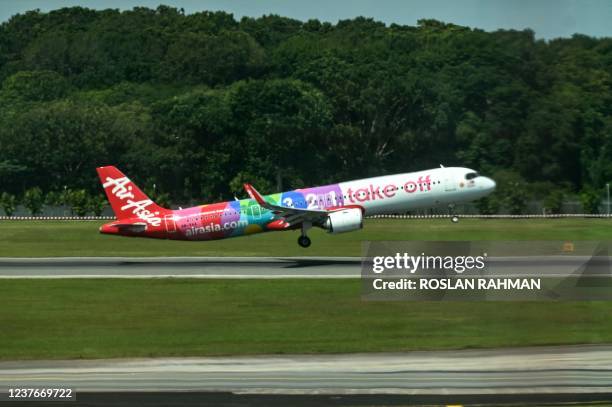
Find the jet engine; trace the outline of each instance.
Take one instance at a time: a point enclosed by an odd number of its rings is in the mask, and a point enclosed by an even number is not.
[[[363,215],[361,209],[357,208],[351,208],[349,209],[345,209],[330,213],[322,226],[326,230],[330,233],[334,234],[352,231],[360,229],[363,227]]]

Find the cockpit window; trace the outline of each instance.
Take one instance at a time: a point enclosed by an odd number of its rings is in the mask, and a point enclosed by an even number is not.
[[[480,175],[476,172],[466,173],[465,178],[466,180],[470,180],[475,178],[479,176]]]

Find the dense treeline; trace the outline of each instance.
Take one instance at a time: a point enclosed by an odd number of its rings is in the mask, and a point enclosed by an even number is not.
[[[170,196],[177,202],[217,200],[241,193],[241,182],[248,180],[267,193],[281,186],[287,188],[445,165],[467,165],[495,178],[499,186],[496,196],[480,203],[482,211],[521,211],[527,198],[543,199],[550,210],[558,210],[565,196],[578,194],[595,211],[605,183],[612,180],[612,38],[596,39],[581,35],[549,41],[535,40],[531,30],[487,32],[425,19],[416,26],[387,25],[365,18],[341,21],[334,25],[313,20],[302,22],[277,16],[236,19],[224,12],[203,12],[186,16],[181,10],[162,6],[156,9],[138,8],[126,11],[66,8],[48,13],[34,11],[12,17],[0,27],[0,192],[21,196],[35,188],[58,199],[69,190],[90,195],[100,193],[94,167],[115,163],[162,200]]]

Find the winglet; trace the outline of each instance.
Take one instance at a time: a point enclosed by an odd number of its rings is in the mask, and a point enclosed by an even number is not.
[[[244,187],[249,196],[256,201],[261,206],[267,206],[268,204],[260,193],[251,185],[245,182]]]

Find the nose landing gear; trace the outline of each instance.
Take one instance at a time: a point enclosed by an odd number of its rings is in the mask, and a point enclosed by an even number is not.
[[[311,240],[307,235],[307,230],[311,228],[313,223],[309,222],[303,222],[302,224],[301,231],[301,235],[298,239],[298,243],[301,247],[306,248],[308,248],[311,244]]]
[[[449,215],[451,215],[451,222],[453,223],[457,223],[459,222],[459,218],[458,216],[454,214],[455,205],[453,204],[449,204],[448,209],[449,207]]]

